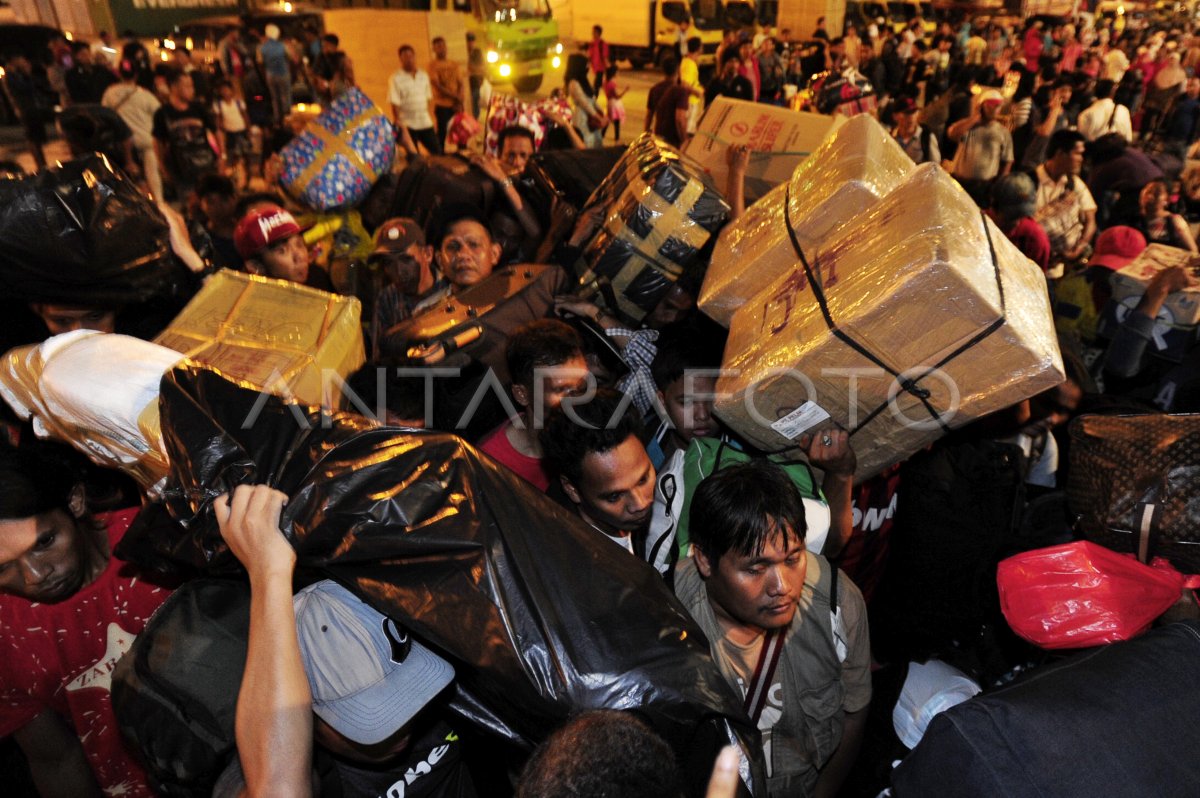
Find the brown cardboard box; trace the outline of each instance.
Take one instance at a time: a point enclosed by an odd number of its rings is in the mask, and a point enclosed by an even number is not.
[[[789,178],[800,163],[821,144],[828,134],[844,122],[845,118],[790,110],[786,108],[723,97],[718,97],[705,111],[696,133],[684,146],[684,152],[702,165],[720,191],[725,192],[728,176],[726,154],[730,144],[746,144],[752,152],[744,183],[745,201],[749,205]]]
[[[1137,258],[1111,276],[1112,298],[1117,301],[1132,299],[1134,304],[1144,293],[1151,280],[1161,271],[1176,266],[1191,268],[1194,275],[1196,267],[1200,265],[1200,256],[1194,255],[1189,251],[1160,244],[1150,244]],[[1200,285],[1169,294],[1162,307],[1171,313],[1167,323],[1182,326],[1193,326],[1200,322]]]
[[[285,281],[223,270],[210,278],[174,321],[156,339],[156,343],[182,353],[256,389],[264,389],[285,396],[284,385],[298,401],[312,405],[324,405],[323,384],[332,377],[322,373],[329,369],[344,378],[362,365],[365,359],[358,299],[329,293]]]
[[[860,114],[841,125],[794,171],[793,176],[754,204],[737,221],[726,226],[717,240],[698,302],[703,312],[727,327],[735,311],[795,264],[794,245],[782,220],[786,205],[792,220],[792,228],[801,247],[806,250],[820,245],[842,225],[853,222],[896,186],[915,168],[911,159],[872,117]]]
[[[863,479],[908,456],[951,429],[1051,388],[1065,379],[1043,275],[982,214],[957,183],[938,166],[927,164],[839,235],[806,253],[809,269],[798,263],[734,314],[715,406],[718,416],[752,444],[772,452],[796,447],[796,438],[830,420],[851,431],[859,466],[856,476]],[[825,300],[824,312],[818,298],[818,287]]]

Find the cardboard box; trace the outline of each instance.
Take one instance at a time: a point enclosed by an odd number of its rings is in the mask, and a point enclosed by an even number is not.
[[[1119,302],[1128,299],[1134,299],[1133,306],[1144,293],[1151,280],[1161,271],[1176,266],[1191,268],[1194,274],[1200,263],[1200,257],[1185,250],[1160,244],[1150,244],[1136,259],[1112,275],[1110,279],[1113,299]],[[1165,314],[1159,314],[1167,324],[1186,327],[1194,326],[1200,322],[1200,285],[1169,294],[1163,305]]]
[[[728,327],[734,311],[797,263],[796,245],[807,252],[820,244],[841,225],[852,223],[903,180],[915,168],[912,161],[881,125],[868,115],[851,118],[835,130],[794,172],[790,179],[775,188],[724,229],[718,238],[699,298],[700,309],[720,323]]]
[[[744,183],[745,201],[749,205],[789,178],[800,163],[821,144],[828,134],[844,122],[845,118],[790,110],[785,108],[719,96],[705,111],[696,133],[684,146],[684,153],[701,164],[720,191],[725,192],[728,176],[726,153],[731,144],[746,144],[752,152]]]
[[[699,276],[705,265],[702,252],[728,219],[729,207],[699,165],[653,135],[646,132],[631,144],[582,209],[569,243],[582,248],[582,254],[574,270],[580,285],[590,288],[606,283],[613,290],[602,292],[606,302],[616,301],[609,310],[635,323],[642,321],[679,277],[689,273]]]
[[[299,401],[310,405],[325,405],[323,393],[324,370],[331,370],[344,378],[365,362],[359,299],[324,292],[286,281],[223,270],[210,278],[174,321],[156,338],[156,343],[182,353],[252,387],[286,396],[283,386]]]
[[[947,431],[1058,385],[1064,377],[1044,276],[978,209],[963,190],[941,167],[926,163],[890,195],[825,244],[810,249],[807,271],[799,262],[734,314],[716,398],[716,414],[752,445],[771,451],[794,449],[800,436],[831,421],[851,431],[860,480],[906,458]]]

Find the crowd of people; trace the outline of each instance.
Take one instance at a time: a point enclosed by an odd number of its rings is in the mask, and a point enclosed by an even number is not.
[[[518,295],[485,311],[481,340],[427,340],[420,322],[533,256],[553,225],[528,193],[538,136],[516,124],[501,131],[495,156],[463,148],[463,166],[489,187],[489,207],[464,202],[448,188],[422,224],[405,215],[380,221],[359,272],[306,244],[303,211],[278,185],[278,151],[304,120],[288,119],[297,76],[328,101],[354,82],[352,63],[332,33],[297,48],[269,27],[262,38],[231,31],[215,74],[179,50],[157,69],[135,42],[103,65],[83,42],[67,45],[59,122],[74,154],[101,150],[158,200],[173,199],[182,212],[177,250],[200,279],[222,267],[360,298],[368,363],[346,381],[357,397],[383,397],[381,424],[457,433],[524,482],[500,503],[546,493],[601,539],[656,568],[710,644],[713,659],[759,731],[767,779],[756,795],[877,795],[905,749],[892,732],[892,710],[909,662],[942,658],[990,689],[1055,659],[1007,630],[996,593],[996,564],[1008,554],[1072,539],[1062,431],[1083,412],[1195,412],[1200,409],[1200,353],[1192,327],[1181,346],[1162,347],[1168,296],[1200,282],[1186,265],[1162,270],[1136,304],[1110,316],[1109,277],[1153,242],[1198,252],[1186,215],[1200,192],[1182,170],[1200,121],[1200,35],[1172,27],[1117,31],[1110,24],[945,25],[929,38],[919,18],[900,33],[878,23],[831,38],[820,25],[811,44],[731,31],[705,85],[698,38],[684,36],[649,95],[645,128],[676,147],[694,134],[705,105],[718,96],[793,106],[817,73],[840,75],[878,98],[877,113],[912,160],[942,164],[1045,274],[1068,374],[1067,382],[957,431],[870,479],[856,481],[855,438],[829,421],[798,439],[804,458],[766,457],[738,439],[713,410],[727,332],[698,311],[699,276],[678,278],[641,319],[622,317],[559,262],[545,263]],[[682,782],[672,750],[630,712],[592,712],[573,719],[500,782],[482,783],[472,764],[480,738],[460,736],[444,708],[455,667],[337,582],[297,583],[296,555],[279,525],[288,497],[267,485],[243,485],[214,503],[221,535],[248,575],[251,598],[246,663],[237,702],[236,749],[213,794],[476,795],[679,795]],[[13,738],[41,795],[154,794],[135,755],[122,741],[108,696],[112,667],[174,588],[113,554],[143,500],[133,484],[34,436],[31,426],[8,414],[0,462],[0,735]],[[455,118],[478,104],[478,72],[448,60],[445,40],[434,39],[428,70],[404,44],[388,93],[404,171],[445,150]],[[550,118],[564,149],[596,148],[626,118],[615,66],[598,27],[585,51],[569,55],[562,90],[574,113]],[[36,299],[10,310],[5,348],[83,328],[151,337],[137,307],[71,305]],[[39,162],[46,118],[33,71],[15,59],[5,80]],[[726,195],[737,219],[749,152],[731,147]],[[428,391],[426,381],[397,369],[465,366],[466,381]],[[716,762],[713,798],[735,788],[737,759],[725,753]],[[684,506],[688,525],[663,538],[654,517]],[[480,405],[478,387],[490,379],[504,389]],[[1185,591],[1176,614],[1198,614],[1196,600]],[[346,409],[372,415],[369,404],[344,398]],[[683,476],[698,463],[703,480]]]

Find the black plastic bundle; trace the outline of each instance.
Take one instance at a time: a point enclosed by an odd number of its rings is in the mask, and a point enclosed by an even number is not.
[[[16,300],[104,307],[126,306],[164,296],[178,295],[187,281],[186,269],[176,261],[170,247],[168,223],[149,198],[102,156],[90,155],[37,175],[15,180],[0,180],[0,292]]]
[[[172,466],[165,505],[180,526],[170,530],[130,529],[119,548],[119,556],[154,567],[166,559],[213,573],[235,571],[238,565],[219,535],[211,504],[217,496],[241,483],[267,483],[289,495],[281,525],[297,551],[299,569],[339,581],[455,662],[458,689],[451,708],[474,725],[528,748],[573,714],[594,708],[637,709],[674,748],[694,794],[700,795],[718,748],[736,738],[746,751],[758,751],[758,734],[744,714],[741,700],[717,670],[703,633],[650,566],[632,556],[516,476],[454,436],[380,427],[355,414],[325,414],[244,389],[201,366],[182,366],[164,376],[161,395],[162,427]]]

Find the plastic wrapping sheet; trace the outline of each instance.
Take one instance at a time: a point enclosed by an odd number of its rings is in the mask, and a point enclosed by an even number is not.
[[[182,293],[189,279],[185,268],[176,261],[171,251],[167,221],[147,196],[99,155],[90,155],[23,179],[0,180],[0,288],[6,296],[17,300],[103,307],[121,306]]]
[[[1000,562],[997,571],[997,582],[1002,612],[1013,631],[1030,642],[1047,649],[1082,648],[1133,638],[1147,630],[1152,622],[1179,600],[1185,583],[1184,576],[1167,565],[1156,567],[1138,562],[1132,556],[1119,554],[1092,542],[1082,541],[1021,553]]]
[[[635,140],[588,201],[579,218],[569,243],[583,249],[576,271],[582,285],[605,284],[613,289],[602,294],[611,311],[637,323],[647,315],[676,280],[688,272],[700,276],[706,264],[705,248],[727,220],[730,209],[698,164],[683,156],[664,142],[647,133]]]
[[[785,218],[785,204],[796,237],[806,251],[824,242],[840,225],[853,224],[875,203],[898,185],[914,169],[913,163],[883,127],[866,115],[855,117],[836,129],[795,171],[789,180],[769,192],[722,232],[717,241],[699,299],[700,308],[715,320],[728,327],[735,310],[796,264],[797,259]]]
[[[378,178],[390,170],[395,151],[394,130],[389,120],[359,89],[351,87],[342,94],[280,152],[283,163],[280,181],[295,199],[310,208],[320,211],[353,206],[365,199]]]
[[[894,192],[823,245],[792,252],[798,263],[733,315],[715,406],[718,416],[754,445],[771,452],[794,448],[796,438],[830,419],[849,431],[858,459],[857,477],[861,480],[908,456],[949,430],[1053,387],[1065,379],[1042,272],[1013,246],[945,171],[932,164],[921,166]]]
[[[163,379],[160,409],[172,473],[165,505],[181,525],[165,531],[129,530],[118,551],[121,557],[152,566],[163,558],[218,573],[238,567],[221,538],[211,508],[215,497],[241,483],[268,483],[290,496],[280,524],[296,549],[299,568],[338,580],[455,662],[459,712],[490,730],[524,744],[536,742],[573,713],[595,708],[636,709],[671,743],[692,782],[689,794],[700,795],[718,749],[733,732],[747,750],[756,750],[757,734],[743,713],[741,696],[720,676],[702,632],[652,568],[602,536],[540,492],[454,436],[384,428],[353,414],[324,414],[239,387],[212,371],[192,366],[176,368]]]
[[[158,421],[158,390],[163,374],[184,358],[178,352],[132,337],[79,330],[50,338],[41,344],[16,348],[6,354],[0,371],[0,393],[21,418],[32,421],[36,435],[68,442],[100,465],[126,470],[152,493],[159,487],[168,469]]]
[[[318,405],[325,403],[324,393],[334,373],[344,378],[365,362],[359,300],[321,291],[287,281],[223,270],[210,278],[174,321],[156,339],[156,343],[185,354],[252,388],[288,395],[309,404]]]

